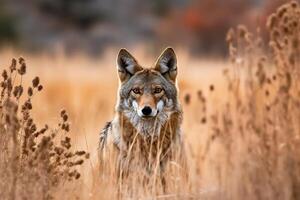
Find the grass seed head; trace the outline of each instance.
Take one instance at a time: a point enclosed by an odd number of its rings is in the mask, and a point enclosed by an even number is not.
[[[43,86],[41,85],[38,86],[38,91],[41,91],[43,88]]]
[[[38,76],[36,77],[32,80],[32,84],[34,88],[38,87],[40,82],[40,80]]]
[[[190,104],[191,97],[190,94],[186,94],[184,98],[184,102],[188,105]]]

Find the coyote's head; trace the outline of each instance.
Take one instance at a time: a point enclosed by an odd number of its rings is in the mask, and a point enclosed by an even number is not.
[[[138,133],[147,136],[159,135],[161,126],[165,124],[170,117],[172,113],[179,111],[180,107],[178,103],[177,96],[176,80],[177,72],[177,62],[175,53],[172,48],[167,48],[158,59],[153,68],[143,68],[131,54],[126,49],[121,49],[117,59],[118,73],[120,81],[119,96],[117,111],[123,113],[129,120],[136,129]]]

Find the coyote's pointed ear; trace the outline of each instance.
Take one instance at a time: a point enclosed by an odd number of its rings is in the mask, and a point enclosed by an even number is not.
[[[177,72],[177,60],[176,55],[173,49],[169,47],[170,48],[165,49],[158,59],[155,65],[154,70],[158,71],[159,72],[167,79],[173,82],[177,81],[176,80]]]
[[[137,72],[143,69],[138,63],[134,57],[125,49],[121,49],[119,52],[117,59],[118,74],[121,82],[127,81],[127,80]]]

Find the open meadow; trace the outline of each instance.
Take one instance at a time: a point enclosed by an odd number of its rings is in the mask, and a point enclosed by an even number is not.
[[[19,50],[9,49],[0,51],[0,63],[1,71],[6,69],[6,75],[2,73],[2,83],[0,137],[0,175],[2,180],[0,184],[0,199],[173,199],[300,199],[300,79],[300,6],[294,1],[281,7],[268,19],[269,41],[263,41],[257,33],[249,33],[246,27],[240,26],[230,30],[226,38],[229,48],[228,59],[217,59],[192,56],[185,49],[175,48],[178,61],[178,84],[180,100],[183,108],[183,123],[182,128],[188,168],[188,179],[177,173],[180,167],[177,163],[170,163],[167,179],[168,187],[164,192],[154,183],[142,183],[133,177],[143,176],[137,171],[123,187],[115,183],[117,176],[108,169],[100,171],[98,157],[99,133],[106,122],[112,119],[117,98],[118,84],[116,58],[119,48],[107,49],[103,55],[96,58],[80,53],[69,56],[60,51],[49,55],[25,53]],[[158,55],[148,55],[143,45],[133,47],[129,50],[139,61],[142,66],[151,67]],[[23,94],[18,93],[19,89],[13,89],[20,85],[24,87]],[[26,73],[22,75],[22,65],[26,65]],[[40,77],[38,82],[31,82],[36,76]],[[46,124],[47,130],[41,131]],[[17,69],[11,69],[14,64]],[[24,113],[30,113],[28,118]]]
[[[107,57],[101,58],[94,60],[81,55],[72,57],[56,56],[51,57],[47,56],[43,57],[31,55],[22,55],[26,60],[28,74],[24,78],[24,84],[31,84],[31,79],[38,75],[44,87],[42,92],[34,96],[33,101],[34,107],[32,111],[33,117],[36,123],[40,126],[47,124],[55,125],[60,119],[60,112],[63,108],[68,112],[71,130],[70,136],[73,141],[75,149],[82,149],[90,152],[90,160],[86,161],[80,169],[83,174],[82,180],[84,187],[84,197],[92,195],[95,191],[97,195],[107,191],[101,191],[101,185],[98,191],[98,186],[93,183],[94,174],[97,170],[98,156],[99,134],[106,121],[110,121],[113,116],[118,86],[118,81],[116,65],[116,54],[119,50],[115,49],[108,53]],[[190,58],[184,51],[178,53],[179,78],[178,83],[180,97],[184,112],[184,118],[183,131],[188,146],[196,153],[201,151],[202,145],[202,138],[206,138],[205,129],[207,117],[203,110],[200,96],[200,92],[209,97],[212,102],[219,104],[226,101],[225,82],[223,75],[223,70],[230,65],[225,61],[220,60],[218,61]],[[6,51],[1,53],[2,62],[0,66],[8,66],[12,58],[21,55],[12,51]],[[144,66],[151,67],[155,58],[148,57],[144,54],[136,53],[136,57],[140,60]],[[132,52],[142,52],[137,49]],[[210,87],[214,88],[212,91]]]

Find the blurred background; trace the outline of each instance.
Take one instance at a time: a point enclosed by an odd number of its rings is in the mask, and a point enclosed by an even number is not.
[[[263,27],[266,21],[266,17],[279,5],[287,1],[281,0],[168,0],[155,0],[149,1],[129,0],[13,0],[0,0],[0,45],[2,49],[8,46],[34,53],[46,52],[51,54],[59,49],[63,51],[68,55],[80,52],[90,56],[100,56],[107,48],[116,47],[128,47],[139,45],[144,45],[150,53],[169,45],[182,48],[194,55],[225,56],[226,50],[225,35],[229,28],[242,23],[253,29],[259,25]]]
[[[0,70],[9,67],[12,58],[24,57],[27,65],[27,74],[16,84],[29,85],[35,76],[39,76],[44,87],[40,94],[34,96],[32,113],[39,128],[47,124],[53,127],[60,121],[59,113],[61,109],[66,109],[70,118],[71,130],[70,134],[75,148],[87,150],[91,155],[90,163],[84,165],[82,175],[85,186],[79,185],[79,192],[90,199],[94,195],[96,199],[115,190],[115,187],[105,182],[99,187],[95,187],[93,170],[97,170],[99,132],[106,122],[112,119],[114,112],[114,106],[117,98],[118,80],[115,59],[120,48],[126,48],[135,56],[142,66],[147,67],[153,65],[159,54],[167,46],[174,47],[178,60],[178,77],[179,97],[184,111],[183,130],[185,142],[196,157],[191,163],[195,172],[195,186],[201,185],[201,191],[209,191],[222,183],[229,192],[240,194],[244,197],[251,196],[238,189],[242,180],[243,184],[259,194],[267,194],[264,189],[270,187],[278,194],[276,187],[272,188],[273,171],[265,171],[273,168],[262,165],[253,171],[244,166],[255,166],[256,160],[260,160],[272,163],[273,156],[260,157],[248,165],[248,145],[252,142],[241,140],[227,140],[227,132],[222,133],[222,139],[214,135],[210,125],[214,125],[217,114],[230,113],[236,114],[235,109],[227,111],[228,101],[234,104],[240,100],[229,92],[228,78],[229,70],[234,71],[234,76],[241,75],[246,68],[243,59],[236,60],[236,66],[229,62],[228,49],[225,39],[229,29],[243,23],[252,32],[260,31],[262,36],[268,42],[268,34],[265,28],[267,18],[276,8],[289,0],[152,0],[145,1],[139,0],[0,0]],[[238,124],[253,118],[251,111],[243,120],[233,119],[237,123],[236,127],[229,130],[232,136],[240,131]],[[273,85],[269,84],[265,88],[261,88],[261,96],[272,96]],[[232,141],[237,141],[229,152],[218,146],[221,142],[227,148]],[[267,75],[268,80],[276,85],[276,77],[270,71]],[[279,178],[291,176],[284,166]],[[211,154],[206,154],[207,148],[214,139],[216,146],[210,147]],[[278,182],[285,189],[295,185]],[[253,135],[252,129],[247,127],[243,133]],[[256,63],[264,53],[259,52],[259,56],[252,58]],[[258,113],[263,110],[264,103],[259,103]],[[224,161],[230,157],[238,163]],[[257,176],[258,169],[265,176]],[[94,188],[99,196],[91,193]],[[267,182],[258,182],[266,177]],[[269,131],[267,138],[274,134]],[[277,95],[285,99],[285,95]],[[287,149],[282,146],[282,152]],[[252,181],[251,173],[255,175]],[[222,127],[223,118],[220,122]],[[233,165],[237,166],[231,170]],[[297,136],[297,146],[299,141]]]

